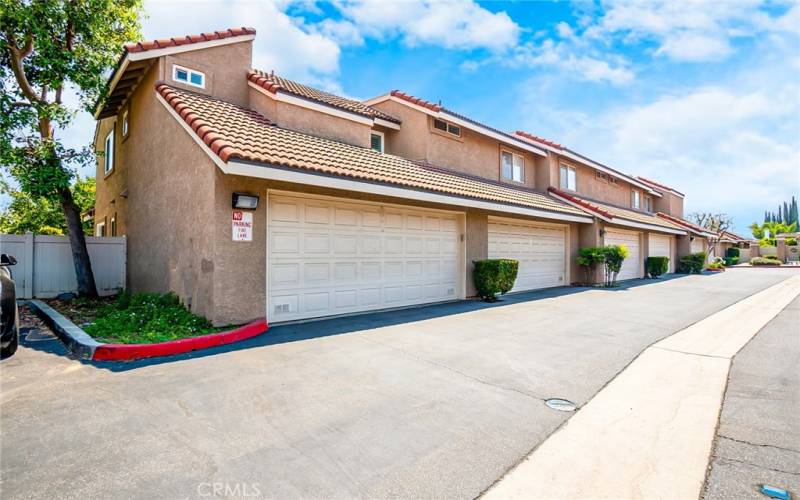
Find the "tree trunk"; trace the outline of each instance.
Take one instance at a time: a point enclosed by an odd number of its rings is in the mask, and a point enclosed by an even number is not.
[[[98,295],[95,282],[82,225],[80,209],[76,204],[73,199],[71,191],[68,188],[59,190],[59,194],[60,202],[64,212],[66,220],[78,288],[79,295],[86,297],[97,297]]]

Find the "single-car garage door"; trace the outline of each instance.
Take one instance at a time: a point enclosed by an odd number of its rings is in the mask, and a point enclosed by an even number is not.
[[[623,264],[617,279],[624,280],[638,278],[642,277],[640,245],[640,233],[615,230],[606,230],[605,237],[605,246],[616,245],[625,245],[629,253]]]
[[[668,272],[674,272],[674,263],[671,257],[671,237],[666,235],[660,235],[651,233],[648,240],[649,256],[657,256],[670,258]]]
[[[267,255],[267,272],[268,319],[273,322],[311,318],[458,299],[461,293],[459,214],[354,201],[270,193],[268,206]]]
[[[519,260],[519,269],[513,292],[566,285],[566,268],[565,264],[566,242],[566,226],[561,226],[489,217],[488,254],[489,259],[502,258]]]
[[[706,252],[706,241],[704,238],[696,237],[691,241],[691,253],[695,253]]]

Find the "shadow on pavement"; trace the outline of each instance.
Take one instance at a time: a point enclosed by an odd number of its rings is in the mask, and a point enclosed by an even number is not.
[[[488,303],[477,300],[466,300],[349,316],[273,326],[265,334],[236,343],[201,350],[174,356],[122,362],[102,362],[86,360],[75,360],[86,365],[115,372],[123,372],[149,366],[215,355],[228,352],[338,335],[391,326],[492,308],[570,295],[590,290],[619,292],[643,286],[652,285],[681,278],[687,275],[671,274],[657,279],[639,279],[626,281],[613,288],[574,286],[554,288],[538,291],[509,294],[501,297],[497,302]],[[21,335],[21,346],[55,355],[71,357],[67,350],[59,340],[37,341],[30,341]]]

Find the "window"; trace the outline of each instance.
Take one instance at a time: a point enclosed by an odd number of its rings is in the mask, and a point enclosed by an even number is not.
[[[501,151],[501,170],[502,178],[506,180],[512,180],[518,182],[524,182],[524,158],[520,155],[515,154],[505,151]]]
[[[180,82],[193,86],[201,88],[205,88],[205,75],[200,72],[186,68],[177,65],[173,65],[173,81]]]
[[[641,208],[640,207],[640,194],[638,190],[632,190],[631,195],[631,204],[632,208],[637,209]]]
[[[645,198],[645,208],[647,212],[653,212],[653,201],[652,197],[648,196],[646,197]]]
[[[104,156],[104,173],[107,174],[113,170],[114,166],[114,131],[113,127],[106,137],[105,141]]]
[[[439,119],[434,119],[433,124],[434,128],[441,131],[446,132],[452,135],[460,137],[461,136],[460,127],[457,126]]]
[[[562,164],[560,167],[560,188],[573,191],[576,191],[576,172],[574,167],[569,166]]]
[[[372,131],[370,138],[370,148],[378,152],[384,153],[384,135],[382,132],[378,132]]]
[[[105,222],[101,222],[96,224],[96,226],[95,235],[99,237],[104,237],[105,235]]]
[[[110,221],[111,227],[111,236],[113,237],[117,236],[117,233],[116,216],[112,217]]]
[[[121,123],[122,121],[122,134],[123,138],[127,137],[129,132],[129,113],[128,109],[125,109],[122,114]]]

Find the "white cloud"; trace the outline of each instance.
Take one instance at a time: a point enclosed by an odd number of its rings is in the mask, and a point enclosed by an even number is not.
[[[537,66],[552,67],[562,70],[569,76],[575,76],[584,81],[609,83],[615,85],[625,85],[631,83],[636,76],[623,58],[617,56],[604,59],[597,56],[594,51],[577,40],[557,42],[551,39],[547,39],[539,44],[531,42],[517,48],[512,58],[505,60],[507,64],[536,67]],[[559,31],[566,34],[566,27],[560,26]]]
[[[427,45],[437,45],[450,49],[487,49],[493,51],[501,51],[516,45],[521,28],[504,12],[493,13],[470,0],[442,0],[438,1],[422,0],[385,2],[378,0],[345,0],[337,5],[345,20],[324,27],[327,33],[340,36],[339,42],[357,41],[367,37],[382,40],[399,36],[408,46]]]
[[[657,55],[664,55],[674,60],[694,62],[698,62],[723,59],[731,53],[732,49],[727,40],[698,33],[688,32],[676,34],[664,39],[660,47],[655,53]]]

